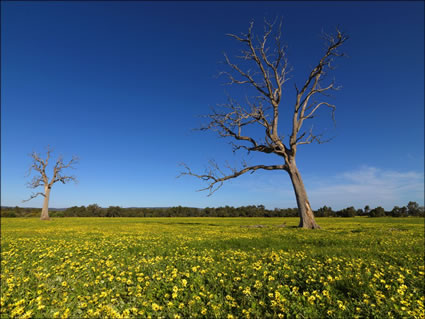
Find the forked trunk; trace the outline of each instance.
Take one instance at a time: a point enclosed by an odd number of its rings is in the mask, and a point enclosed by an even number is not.
[[[43,220],[49,220],[50,218],[49,219],[48,209],[49,199],[51,188],[46,188],[45,191],[45,195],[44,202],[42,210],[40,219]]]
[[[320,229],[319,225],[315,221],[314,215],[309,202],[305,187],[300,174],[297,168],[294,160],[289,167],[288,173],[290,176],[294,189],[296,197],[300,219],[299,227],[311,229]]]

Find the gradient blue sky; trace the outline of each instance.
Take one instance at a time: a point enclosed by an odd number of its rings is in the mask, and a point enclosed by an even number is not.
[[[206,192],[195,192],[205,184],[192,177],[175,178],[181,170],[178,164],[185,161],[194,171],[202,172],[210,159],[238,164],[243,154],[233,155],[230,144],[212,133],[192,131],[204,122],[199,116],[208,113],[211,107],[226,100],[226,92],[237,97],[242,91],[236,87],[223,86],[225,79],[215,77],[224,67],[221,62],[225,51],[231,57],[238,53],[239,44],[224,34],[246,32],[251,19],[256,22],[256,30],[261,32],[263,18],[284,17],[283,37],[288,47],[288,60],[294,70],[285,90],[282,114],[289,114],[294,101],[294,83],[301,83],[323,52],[324,46],[320,36],[321,31],[332,32],[337,25],[351,37],[343,48],[349,57],[337,60],[333,77],[343,88],[327,101],[337,105],[335,128],[324,111],[313,124],[317,130],[325,130],[333,140],[328,144],[300,146],[297,161],[314,209],[327,205],[337,209],[353,205],[358,208],[368,205],[388,208],[405,205],[411,200],[424,204],[424,2],[178,2],[32,2],[1,2],[1,205],[42,207],[42,197],[22,204],[32,191],[25,186],[31,151],[43,152],[48,144],[67,158],[76,153],[81,160],[77,170],[78,184],[56,184],[52,191],[50,207],[65,207],[95,203],[101,206],[186,206],[199,207],[255,205],[263,204],[268,208],[297,206],[289,177],[284,171],[260,172],[246,175],[227,183],[210,198]],[[249,163],[277,163],[278,157],[250,155],[245,157]],[[283,117],[280,134],[287,134]]]

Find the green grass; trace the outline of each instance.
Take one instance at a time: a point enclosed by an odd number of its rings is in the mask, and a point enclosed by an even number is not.
[[[2,235],[1,318],[18,317],[69,317],[73,318],[90,317],[164,317],[168,318],[205,317],[229,318],[236,317],[256,318],[275,317],[322,318],[374,317],[383,318],[415,317],[424,318],[424,218],[367,218],[318,218],[322,230],[297,229],[298,218],[60,218],[45,222],[32,218],[2,219]],[[245,227],[262,224],[263,228]],[[277,227],[284,222],[286,227]]]

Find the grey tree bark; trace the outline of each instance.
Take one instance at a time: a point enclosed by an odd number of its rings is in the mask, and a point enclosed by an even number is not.
[[[221,72],[228,78],[230,84],[248,85],[257,95],[246,99],[246,106],[241,105],[231,98],[222,107],[224,111],[213,110],[212,114],[206,115],[210,122],[200,130],[213,130],[223,137],[228,137],[232,139],[233,151],[243,150],[276,155],[279,159],[279,163],[275,165],[255,165],[249,166],[244,161],[242,169],[237,169],[227,166],[231,173],[225,173],[215,161],[210,161],[210,165],[204,174],[193,173],[189,167],[183,163],[185,170],[181,175],[192,175],[208,183],[202,190],[208,190],[210,195],[220,188],[226,180],[232,179],[248,172],[252,173],[258,170],[285,170],[291,178],[298,207],[300,219],[299,227],[314,229],[319,228],[315,220],[303,181],[295,160],[299,145],[304,145],[316,142],[320,144],[328,141],[322,139],[322,134],[314,133],[312,127],[308,130],[302,130],[303,124],[314,117],[317,110],[322,107],[326,107],[332,110],[332,117],[336,106],[327,102],[314,100],[319,96],[327,96],[328,90],[337,90],[333,82],[322,85],[324,77],[333,67],[332,63],[335,57],[343,56],[337,49],[349,38],[337,29],[334,35],[322,34],[327,44],[324,53],[308,75],[306,80],[300,88],[295,85],[295,102],[292,115],[292,129],[288,130],[286,136],[279,131],[279,114],[283,92],[283,86],[288,80],[287,76],[290,71],[286,57],[286,47],[281,44],[281,34],[282,22],[275,33],[273,29],[275,24],[265,21],[264,33],[262,37],[255,37],[253,33],[253,23],[251,23],[247,33],[240,36],[228,34],[244,46],[239,57],[244,63],[251,62],[252,69],[245,64],[246,70],[233,62],[225,54],[225,62],[232,72]],[[262,137],[254,136],[246,133],[246,127],[257,125],[265,131]],[[274,48],[267,46],[270,38],[274,38]]]
[[[43,220],[50,220],[48,210],[50,194],[53,185],[57,182],[61,182],[65,184],[71,181],[76,182],[76,177],[64,175],[62,171],[67,168],[75,168],[74,165],[78,163],[78,159],[75,155],[68,163],[64,163],[62,156],[59,156],[53,169],[53,175],[51,179],[48,178],[46,171],[52,151],[48,146],[47,151],[46,159],[41,158],[40,155],[35,152],[31,152],[32,164],[28,172],[29,177],[33,171],[38,172],[27,185],[28,188],[34,189],[40,187],[44,187],[44,192],[33,193],[28,200],[23,200],[24,203],[40,195],[44,197],[44,201],[40,219]]]
[[[43,206],[40,219],[43,220],[48,220],[50,219],[49,215],[48,210],[49,201],[51,188],[45,187],[44,200]]]
[[[289,165],[288,173],[290,177],[293,186],[298,208],[300,220],[299,227],[312,229],[316,229],[320,228],[316,222],[314,216],[307,194],[304,184],[298,169],[296,166],[295,162],[291,165]]]

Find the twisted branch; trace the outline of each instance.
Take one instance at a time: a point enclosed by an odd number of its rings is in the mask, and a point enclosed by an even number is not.
[[[226,175],[219,167],[214,161],[209,161],[210,167],[206,170],[205,174],[199,174],[193,173],[189,167],[185,163],[181,163],[180,166],[182,166],[187,170],[181,173],[178,177],[186,175],[194,176],[208,183],[207,187],[197,190],[202,191],[208,190],[209,192],[208,196],[210,196],[217,190],[222,187],[224,181],[235,178],[248,172],[253,173],[257,170],[261,169],[264,170],[286,170],[288,169],[287,165],[262,165],[246,166],[246,163],[244,163],[245,168],[238,170],[228,167],[233,173]]]

